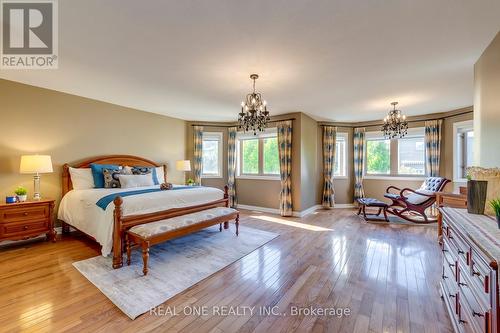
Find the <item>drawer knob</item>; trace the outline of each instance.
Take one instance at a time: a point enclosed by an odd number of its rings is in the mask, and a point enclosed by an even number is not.
[[[448,250],[444,249],[442,249],[442,252],[448,252]]]
[[[467,322],[467,321],[460,319],[459,322],[461,324],[466,324]]]
[[[473,275],[480,276],[482,275],[478,272],[476,271],[475,271],[473,271]]]
[[[463,251],[459,249],[458,252],[458,254],[464,254],[464,251]]]
[[[28,230],[28,226],[26,225],[24,226],[23,227],[24,230]]]
[[[24,216],[28,216],[28,212],[24,212]]]
[[[449,264],[449,266],[450,268],[455,267],[455,264]]]
[[[467,284],[465,283],[459,282],[460,287],[461,286],[465,286],[466,288]]]
[[[472,314],[475,318],[476,316],[479,317],[484,317],[484,315],[480,313],[473,311]]]
[[[447,276],[443,274],[442,277],[443,279],[447,279],[448,277]]]
[[[451,298],[455,298],[457,296],[453,294],[449,294],[450,299]]]

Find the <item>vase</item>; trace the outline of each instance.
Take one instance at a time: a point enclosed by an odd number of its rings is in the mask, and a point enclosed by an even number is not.
[[[27,201],[27,195],[17,195],[16,198],[17,196],[17,201],[19,202],[23,202]]]
[[[467,209],[469,213],[474,214],[480,214],[480,215],[484,214],[487,192],[487,188],[488,182],[483,180],[469,180],[467,183]]]

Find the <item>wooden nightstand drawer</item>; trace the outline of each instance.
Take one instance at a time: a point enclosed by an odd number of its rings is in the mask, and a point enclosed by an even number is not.
[[[2,229],[2,236],[8,236],[21,233],[28,233],[32,231],[40,231],[47,230],[48,232],[49,226],[49,222],[45,219],[41,219],[43,220],[24,222],[10,223],[6,223],[1,225]]]
[[[7,204],[0,204],[0,241],[7,240],[22,240],[37,236],[41,234],[46,234],[48,240],[55,242],[57,233],[54,229],[53,222],[53,218],[54,200],[47,199],[43,199],[38,201],[30,201],[21,203]]]
[[[0,221],[5,222],[14,222],[31,220],[35,220],[39,219],[48,218],[49,214],[49,207],[46,205],[39,205],[41,206],[23,207],[18,207],[7,209],[2,210],[0,217],[1,217]]]

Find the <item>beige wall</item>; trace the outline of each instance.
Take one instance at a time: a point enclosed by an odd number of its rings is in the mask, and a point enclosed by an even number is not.
[[[322,177],[322,173],[318,172],[322,161],[318,161],[318,148],[319,144],[317,139],[319,129],[316,121],[305,114],[301,114],[301,125],[300,129],[301,135],[300,148],[300,176],[301,174],[300,185],[301,191],[300,196],[301,200],[299,210],[305,210],[315,205],[321,201],[320,194],[321,196]]]
[[[5,80],[0,80],[0,134],[0,199],[4,200],[5,195],[11,195],[16,186],[22,185],[28,187],[29,194],[33,194],[32,176],[18,174],[21,154],[51,154],[55,173],[42,175],[42,194],[47,197],[59,199],[61,194],[61,168],[64,163],[74,163],[87,158],[109,154],[129,154],[144,157],[160,163],[168,163],[168,181],[177,182],[182,179],[182,174],[175,170],[175,161],[185,158],[185,121],[153,114],[63,93],[21,84]]]
[[[493,149],[492,144],[497,145],[500,141],[500,40],[500,31],[484,52],[476,63],[474,69],[475,78],[474,105],[475,130],[474,147],[475,151],[474,155],[475,164],[484,167],[500,167],[500,154],[497,146]]]

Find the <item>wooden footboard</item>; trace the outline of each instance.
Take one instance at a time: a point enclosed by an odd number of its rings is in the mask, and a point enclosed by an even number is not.
[[[114,200],[114,219],[113,242],[113,268],[119,268],[123,266],[123,254],[125,251],[124,245],[125,245],[124,237],[127,230],[136,225],[154,222],[173,217],[192,213],[215,207],[223,206],[228,207],[229,205],[228,187],[224,186],[224,198],[219,200],[201,205],[172,209],[151,213],[138,215],[124,216],[122,209],[123,199],[118,195]],[[225,223],[224,228],[228,227],[227,223]]]

